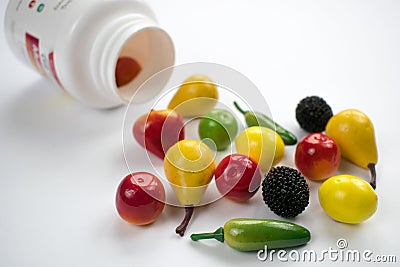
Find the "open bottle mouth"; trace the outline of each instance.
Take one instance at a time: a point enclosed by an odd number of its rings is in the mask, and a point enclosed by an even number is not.
[[[146,28],[134,34],[127,40],[119,53],[115,63],[115,83],[117,94],[128,104],[131,100],[133,95],[135,95],[134,99],[135,103],[142,103],[153,99],[163,88],[169,77],[165,75],[159,82],[158,86],[150,90],[138,91],[138,88],[149,78],[156,73],[174,64],[174,50],[172,42],[167,33],[160,29],[156,28]]]

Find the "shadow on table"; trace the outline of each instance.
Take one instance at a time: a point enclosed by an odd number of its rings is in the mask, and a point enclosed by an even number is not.
[[[27,88],[13,99],[6,108],[7,117],[5,126],[12,136],[16,136],[31,142],[43,142],[49,144],[57,144],[64,141],[72,141],[76,144],[117,131],[122,132],[122,125],[125,108],[119,108],[103,110],[88,107],[80,103],[56,87],[46,80],[42,79]]]

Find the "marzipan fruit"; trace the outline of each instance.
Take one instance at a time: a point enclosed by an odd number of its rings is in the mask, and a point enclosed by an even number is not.
[[[341,155],[345,158],[357,165],[364,168],[370,168],[376,164],[378,160],[378,153],[375,138],[374,127],[370,119],[361,111],[354,109],[349,109],[340,112],[332,117],[328,122],[326,128],[326,134],[334,139],[340,147]]]
[[[215,107],[219,96],[216,84],[208,77],[200,74],[197,74],[190,77],[184,81],[171,100],[168,106],[168,109],[171,109],[179,113],[181,116],[186,117],[202,116]]]

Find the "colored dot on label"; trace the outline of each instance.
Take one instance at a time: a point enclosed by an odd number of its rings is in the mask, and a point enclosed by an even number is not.
[[[36,4],[36,0],[32,0],[29,4],[29,8],[31,9],[34,8],[35,4]]]
[[[37,11],[39,13],[40,13],[44,10],[45,6],[46,5],[42,3],[38,6]]]

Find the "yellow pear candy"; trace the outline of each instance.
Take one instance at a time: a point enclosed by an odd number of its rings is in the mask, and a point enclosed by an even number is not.
[[[334,139],[338,145],[339,145],[342,157],[347,159],[359,166],[365,168],[371,168],[367,165],[371,164],[375,165],[378,160],[378,153],[375,138],[374,127],[370,119],[361,111],[354,109],[347,109],[331,117],[326,126],[326,134]]]
[[[171,147],[167,152],[164,159],[164,166],[165,174],[173,189],[180,203],[185,206],[190,206],[197,205],[200,201],[204,193],[214,174],[215,168],[215,155],[209,147],[200,141],[196,140],[181,140]]]
[[[183,236],[192,216],[195,205],[199,204],[203,195],[215,172],[215,156],[211,149],[205,144],[197,140],[181,140],[168,149],[164,159],[164,168],[165,174],[173,189],[179,201],[185,208],[185,216],[180,225],[176,228],[175,232],[181,236]]]
[[[218,97],[218,92],[217,87],[209,77],[201,74],[197,74],[190,77],[184,81],[171,100],[168,106],[168,109],[171,109],[179,113],[181,116],[186,117],[200,116],[205,114],[210,110],[214,108],[217,103]]]
[[[284,155],[284,143],[281,137],[274,131],[268,128],[259,126],[254,126],[248,128],[241,133],[235,140],[236,149],[238,153],[243,154],[251,158],[257,162],[262,172],[264,173],[268,172],[271,167],[275,165],[281,161]]]

